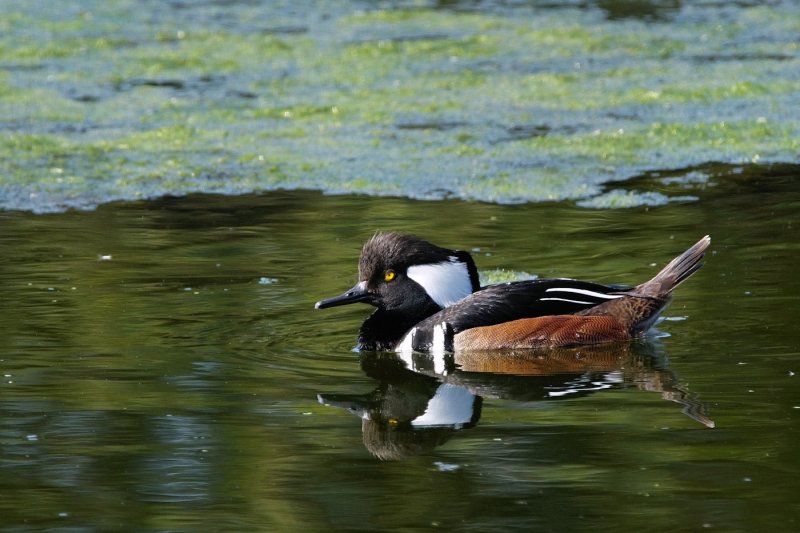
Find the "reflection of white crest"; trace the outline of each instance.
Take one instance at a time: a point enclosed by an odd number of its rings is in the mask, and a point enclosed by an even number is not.
[[[445,426],[459,429],[468,424],[473,420],[475,396],[465,388],[450,384],[442,384],[438,388],[433,398],[429,400],[425,413],[410,422],[415,427],[424,427]]]

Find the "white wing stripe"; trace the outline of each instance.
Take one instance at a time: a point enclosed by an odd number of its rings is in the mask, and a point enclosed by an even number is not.
[[[606,294],[588,290],[584,289],[573,288],[563,287],[552,287],[554,288],[549,288],[544,292],[564,292],[578,294],[593,297],[605,299],[614,299],[619,298],[625,296],[621,294]]]
[[[592,305],[597,305],[597,302],[588,302],[584,301],[567,299],[563,298],[541,298],[538,300],[543,301],[560,301],[579,304]]]

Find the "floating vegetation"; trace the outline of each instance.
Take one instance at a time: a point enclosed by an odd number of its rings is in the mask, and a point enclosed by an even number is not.
[[[432,199],[450,198],[507,203],[572,200],[591,206],[656,205],[664,200],[655,191],[597,196],[607,185],[653,170],[694,167],[711,161],[738,164],[794,161],[800,148],[800,124],[788,110],[800,108],[800,44],[796,41],[798,8],[792,3],[686,6],[622,17],[608,8],[486,6],[467,11],[420,7],[359,10],[349,2],[331,2],[311,12],[294,12],[272,4],[209,3],[188,11],[175,3],[156,4],[144,11],[127,2],[90,0],[73,9],[54,11],[42,0],[13,4],[0,24],[0,207],[41,211],[86,208],[115,199],[147,198],[198,191],[235,194],[283,187]],[[682,201],[700,184],[687,181]]]

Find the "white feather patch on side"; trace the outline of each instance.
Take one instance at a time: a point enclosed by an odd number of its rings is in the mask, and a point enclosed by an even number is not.
[[[447,324],[445,323],[441,323],[434,326],[433,333],[433,338],[429,353],[433,359],[435,373],[440,374],[444,374],[446,367],[444,358],[446,353],[445,347]]]
[[[397,346],[395,350],[402,357],[410,357],[413,352],[413,344],[414,336],[416,333],[417,329],[416,327],[411,329]]]
[[[437,305],[444,308],[449,306],[472,293],[472,285],[466,264],[460,261],[455,257],[450,257],[450,261],[423,265],[415,265],[408,268],[407,273],[408,277],[420,285]]]
[[[433,335],[432,344],[430,348],[429,352],[433,354],[445,354],[445,340],[447,327],[446,323],[438,323],[433,328]]]

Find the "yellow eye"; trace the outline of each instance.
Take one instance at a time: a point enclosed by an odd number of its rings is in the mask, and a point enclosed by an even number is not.
[[[386,282],[390,282],[394,280],[396,277],[396,272],[392,270],[387,270],[384,275],[384,279]]]

